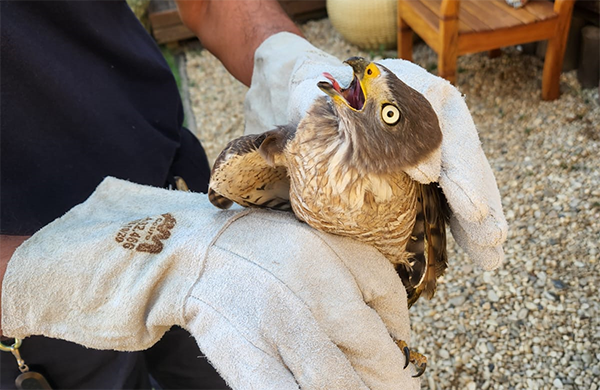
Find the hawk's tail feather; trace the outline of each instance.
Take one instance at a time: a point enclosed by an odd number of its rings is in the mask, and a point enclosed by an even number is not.
[[[211,188],[209,188],[208,191],[208,197],[210,202],[215,206],[221,209],[228,209],[232,206],[233,202],[229,199],[221,195],[216,192]]]
[[[432,298],[436,290],[437,279],[443,275],[448,265],[446,246],[446,226],[451,214],[447,201],[443,193],[436,183],[420,185],[418,200],[418,211],[411,238],[407,246],[407,251],[413,254],[410,264],[410,269],[402,271],[398,270],[407,290],[408,303],[409,307],[416,302],[423,292],[428,299]]]

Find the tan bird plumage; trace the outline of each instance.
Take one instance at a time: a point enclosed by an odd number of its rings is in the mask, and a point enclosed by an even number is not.
[[[334,78],[325,73],[330,82],[321,82],[317,85],[328,95],[317,99],[298,126],[284,126],[260,135],[245,136],[231,142],[216,160],[209,188],[209,198],[217,207],[226,208],[233,201],[245,206],[271,207],[279,209],[292,208],[297,217],[318,230],[351,237],[374,246],[393,263],[407,290],[409,307],[424,293],[430,298],[435,290],[436,280],[446,269],[445,224],[450,212],[443,194],[436,183],[425,185],[415,181],[404,170],[417,165],[440,147],[442,135],[435,112],[423,95],[409,87],[383,66],[355,57],[346,61],[354,70],[354,79],[348,88],[342,89]]]

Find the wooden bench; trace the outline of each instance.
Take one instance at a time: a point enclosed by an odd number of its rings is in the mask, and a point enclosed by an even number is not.
[[[545,0],[532,0],[523,8],[515,9],[506,4],[504,0],[398,0],[398,57],[412,61],[412,34],[414,30],[438,55],[438,74],[455,84],[456,79],[456,65],[457,57],[463,54],[494,50],[503,47],[548,39],[548,46],[544,65],[542,85],[542,99],[553,100],[559,97],[559,79],[574,2],[573,0],[556,0],[554,4]]]
[[[151,0],[149,5],[148,16],[150,22],[152,33],[158,44],[175,44],[179,41],[195,37],[194,33],[184,25],[180,18],[176,4],[173,0],[166,1],[162,0]]]

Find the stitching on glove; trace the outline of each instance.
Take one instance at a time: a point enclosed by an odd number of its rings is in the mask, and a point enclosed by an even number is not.
[[[226,316],[209,303],[202,299],[192,295],[190,295],[189,299],[199,303],[203,304],[209,308],[219,316],[225,320],[232,328],[236,330],[240,337],[244,338],[248,343],[258,350],[269,356],[274,359],[281,361],[281,357],[275,356],[261,348],[255,344],[250,340],[244,336],[244,333],[252,333],[248,331],[244,332],[243,330],[247,328],[241,328],[237,326]]]
[[[316,230],[305,224],[300,225],[292,224],[290,222],[278,220],[273,218],[268,218],[272,211],[259,210],[255,210],[253,214],[256,218],[275,223],[285,225],[291,225],[302,228],[306,232],[314,236],[327,247],[336,258],[353,277],[354,284],[356,288],[360,293],[364,300],[365,298],[361,289],[356,281],[357,280],[356,276],[345,263],[342,258],[329,244],[322,236],[328,233],[323,233]],[[286,287],[298,300],[304,304],[312,315],[312,312],[305,302],[294,291],[290,289],[288,285],[271,272],[244,255],[231,251],[230,249],[224,248],[217,244],[214,244],[213,247],[220,249],[247,261],[248,262],[257,266],[270,275],[276,280]],[[284,212],[274,211],[274,213],[281,214],[289,214]],[[246,216],[250,213],[247,213],[243,216]]]
[[[365,297],[363,292],[356,281],[357,277],[346,264],[343,259],[338,253],[323,237],[330,234],[321,232],[305,224],[299,225],[292,224],[286,221],[276,220],[278,219],[269,218],[270,211],[264,211],[262,212],[257,212],[255,216],[260,219],[271,222],[288,225],[292,225],[303,228],[303,230],[317,238],[326,247],[334,254],[339,263],[343,265],[353,277],[355,287],[360,293],[364,301],[368,304]],[[278,212],[276,213],[282,214],[286,214],[288,213]],[[296,295],[291,289],[290,291],[296,296]],[[239,254],[232,253],[241,257]],[[278,281],[279,279],[274,276]]]
[[[198,270],[197,274],[195,278],[196,282],[191,285],[188,290],[186,294],[184,299],[184,303],[191,295],[191,293],[198,280],[199,280],[204,272],[209,251],[214,244],[220,237],[230,225],[238,219],[243,217],[252,212],[252,210],[248,209],[244,209],[230,217],[223,225],[220,230],[216,233],[214,237],[209,244],[208,244],[204,253],[202,256],[201,265]],[[183,304],[179,306],[181,307],[180,318],[182,325],[185,317],[185,304]]]

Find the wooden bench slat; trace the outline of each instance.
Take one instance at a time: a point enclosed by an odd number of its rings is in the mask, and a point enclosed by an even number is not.
[[[458,49],[459,55],[484,51],[493,49],[505,46],[509,46],[548,39],[553,36],[556,28],[554,21],[550,20],[546,20],[532,24],[516,27],[509,29],[502,29],[463,35],[458,37]]]
[[[491,0],[490,2],[496,7],[501,9],[508,13],[509,13],[519,20],[524,24],[531,23],[537,21],[537,17],[534,15],[528,12],[522,8],[520,9],[516,9],[506,4],[505,0]]]
[[[168,43],[190,38],[195,37],[195,34],[185,26],[182,24],[180,25],[170,26],[153,30],[153,34],[155,39],[159,44]]]
[[[531,0],[521,9],[535,16],[539,22],[540,21],[547,20],[556,17],[556,13],[554,11],[554,4],[546,0]]]
[[[473,14],[471,10],[467,7],[463,7],[461,2],[459,10],[459,17],[461,21],[463,21],[471,26],[471,31],[467,32],[471,32],[484,31],[492,28],[484,21],[483,21]],[[458,34],[462,33],[460,30]]]
[[[485,1],[486,4],[481,4],[481,0],[477,1],[467,0],[462,0],[460,7],[466,9],[474,16],[490,27],[491,30],[496,30],[521,25],[521,21],[508,13],[504,10],[499,8],[491,9],[489,6],[488,1]],[[487,30],[478,30],[482,32]]]
[[[177,10],[167,10],[159,12],[151,13],[148,15],[150,22],[154,29],[157,29],[172,26],[178,25],[182,24],[179,14]]]
[[[437,35],[439,30],[439,19],[437,15],[423,4],[423,3],[415,1],[410,3],[410,8],[403,3],[398,4],[400,12],[404,15],[406,15],[406,19],[403,18],[409,25],[411,29],[417,33],[436,53],[439,49],[439,43],[437,39]],[[418,14],[418,18],[414,16]]]
[[[553,10],[553,4],[546,0],[533,0],[524,7],[519,9],[516,9],[506,4],[504,0],[462,0],[459,9],[459,33],[484,32],[484,31],[502,29],[550,19],[556,17],[556,15]],[[432,15],[441,18],[441,0],[414,0],[413,5],[416,11],[425,18],[434,22]],[[430,12],[424,12],[425,8]],[[481,2],[489,3],[481,4]]]

